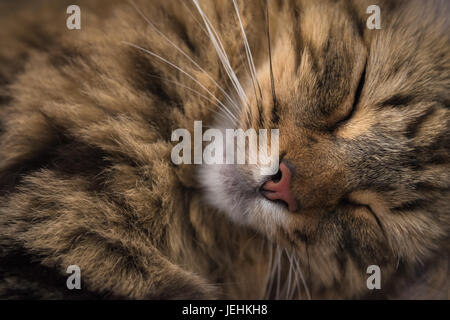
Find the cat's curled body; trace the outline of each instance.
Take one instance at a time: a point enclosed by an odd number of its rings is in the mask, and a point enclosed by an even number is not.
[[[82,30],[70,31],[65,28],[67,1],[53,2],[39,1],[22,6],[3,4],[0,56],[0,297],[56,298],[98,297],[151,299],[178,298],[257,298],[279,296],[280,290],[288,297],[353,298],[373,295],[366,287],[366,267],[380,265],[383,281],[379,296],[394,298],[448,298],[449,192],[450,52],[448,5],[447,1],[382,1],[382,30],[366,29],[366,9],[371,3],[364,1],[268,1],[236,1],[199,1],[204,17],[190,1],[81,1]],[[296,168],[292,190],[300,205],[297,213],[288,212],[282,205],[270,202],[256,191],[263,178],[256,178],[251,165],[224,169],[217,166],[174,165],[170,159],[172,130],[179,128],[193,129],[194,120],[202,120],[205,127],[280,128],[280,154]],[[203,18],[207,17],[218,33],[230,63],[249,99],[243,104],[224,69]],[[79,265],[82,276],[82,290],[68,290],[65,281],[69,265]],[[254,59],[256,81],[252,84],[237,9]],[[271,278],[278,273],[287,287],[273,289]],[[288,257],[272,251],[272,242],[289,252]],[[227,106],[238,122],[224,122]],[[286,272],[273,272],[274,268],[286,268]]]

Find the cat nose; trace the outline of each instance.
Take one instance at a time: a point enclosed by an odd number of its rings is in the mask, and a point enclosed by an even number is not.
[[[263,184],[261,191],[266,198],[273,201],[277,201],[277,200],[285,202],[287,204],[289,211],[293,212],[297,210],[298,205],[296,200],[292,194],[291,189],[291,181],[293,177],[293,170],[287,165],[282,161],[279,166],[279,170],[277,174],[271,177],[272,178]]]

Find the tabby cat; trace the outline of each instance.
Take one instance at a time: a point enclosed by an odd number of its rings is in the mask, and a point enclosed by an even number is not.
[[[450,176],[450,1],[279,0],[125,1],[76,1],[81,10],[81,30],[66,29],[66,8],[73,2],[37,1],[0,1],[0,297],[4,298],[247,299],[449,298]],[[280,170],[275,176],[262,176],[257,165],[175,165],[171,160],[173,129],[186,128],[192,132],[195,120],[201,120],[205,128],[279,129]],[[367,28],[367,8],[375,3],[381,10],[381,29]],[[81,271],[81,290],[67,289],[68,266],[77,265]],[[367,268],[376,265],[381,273],[381,289],[369,290]]]

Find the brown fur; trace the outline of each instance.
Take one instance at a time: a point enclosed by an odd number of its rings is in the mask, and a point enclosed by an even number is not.
[[[81,31],[65,30],[65,3],[39,1],[39,5],[2,4],[8,14],[2,18],[0,61],[0,297],[76,298],[89,297],[173,299],[178,298],[260,298],[265,296],[271,241],[297,254],[313,298],[350,298],[371,296],[365,285],[367,265],[378,264],[382,269],[383,285],[382,296],[392,298],[448,298],[449,190],[449,108],[450,71],[449,6],[443,1],[381,2],[383,30],[365,29],[365,10],[370,3],[363,1],[298,1],[272,1],[269,15],[276,98],[273,102],[266,35],[265,3],[257,1],[239,1],[243,23],[253,52],[262,94],[262,111],[248,86],[250,109],[242,109],[241,128],[280,128],[280,151],[295,168],[293,191],[302,206],[298,213],[287,215],[283,225],[269,219],[266,225],[239,226],[229,220],[226,213],[210,206],[197,178],[198,165],[174,166],[170,160],[171,134],[175,128],[192,128],[194,120],[203,120],[204,125],[214,125],[213,105],[192,91],[173,84],[179,82],[202,92],[202,88],[179,71],[123,41],[148,49],[181,66],[224,102],[225,98],[209,78],[154,30],[129,3],[120,1],[80,1],[83,19]],[[184,6],[177,1],[136,1],[137,7],[172,41],[196,60],[221,86],[233,91],[209,38],[198,24],[201,19],[191,4]],[[244,83],[250,83],[239,28],[231,1],[203,1],[202,8],[219,31],[233,68]],[[73,264],[81,266],[83,291],[77,292],[65,289],[66,267]]]

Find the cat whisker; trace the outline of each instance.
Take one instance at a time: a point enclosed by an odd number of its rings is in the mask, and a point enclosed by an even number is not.
[[[195,16],[191,9],[189,8],[185,1],[181,1],[181,2],[188,12],[189,14],[199,27],[206,36],[209,37],[209,36],[208,32],[198,20]],[[239,112],[240,111],[234,99],[232,98],[230,99],[233,101],[237,111]],[[243,60],[242,57],[241,59]],[[230,95],[229,93],[228,95]]]
[[[155,57],[169,65],[173,67],[188,77],[196,83],[210,95],[213,99],[217,101],[220,106],[229,114],[233,120],[237,123],[239,122],[238,120],[232,112],[208,89],[199,81],[196,79],[190,74],[175,64],[155,53],[149,50],[132,43],[126,41],[122,41],[122,43],[123,43],[130,46],[142,51],[154,57]]]
[[[208,97],[197,90],[194,89],[179,82],[155,75],[147,75],[150,77],[156,78],[173,84],[192,92],[203,98],[211,103],[220,109],[220,105]],[[234,119],[229,118],[227,114],[225,114],[218,112],[218,111],[211,108],[207,107],[207,109],[219,116],[225,117],[225,119],[234,121],[232,120]]]
[[[267,0],[266,9],[266,32],[267,36],[268,48],[269,59],[270,69],[271,85],[273,104],[275,108],[277,104],[277,102],[274,77],[273,73],[272,54],[271,49],[270,28],[269,7],[269,1]]]
[[[248,62],[250,68],[250,72],[253,84],[257,86],[259,91],[260,100],[262,100],[262,95],[261,88],[257,79],[256,70],[254,63],[253,57],[248,41],[243,25],[241,17],[238,6],[236,0],[233,0],[233,3],[239,23],[244,45],[245,50]],[[258,99],[255,94],[255,98],[258,100]]]
[[[291,299],[293,298],[296,291],[298,292],[298,297],[299,297],[301,290],[301,286],[299,280],[298,270],[294,264],[294,253],[290,253],[292,254],[288,254],[288,258],[290,263],[290,267],[293,269],[294,273],[294,281],[291,281],[295,284],[294,285],[292,289],[292,295],[289,291],[288,295],[288,298]]]
[[[188,12],[192,18],[197,24],[200,28],[205,34],[207,36],[208,36],[208,32],[207,31],[202,25],[195,17],[195,16],[188,6],[187,5],[185,1],[181,0],[180,2],[181,2]]]
[[[264,260],[265,254],[265,245],[267,244],[269,245],[267,240],[261,242],[260,251],[260,255]],[[266,291],[265,291],[267,287],[268,279],[268,271],[264,281],[265,283],[264,291],[262,296],[259,298],[264,299],[265,299]],[[270,265],[270,261],[268,265],[269,267]],[[269,257],[269,262],[270,260],[270,255]],[[269,249],[269,246],[268,247]]]
[[[247,64],[244,62],[245,60],[243,57],[241,51],[240,54],[240,60],[242,65],[244,65],[245,69],[246,72],[249,77],[251,77],[250,72],[250,70]],[[246,117],[249,124],[251,123],[250,121],[251,111],[250,113],[250,108],[247,108],[246,113]],[[252,80],[252,85],[255,97],[255,98],[258,102],[256,87],[254,82]],[[259,103],[258,104],[258,108],[260,108]]]
[[[130,3],[138,13],[148,24],[151,28],[155,31],[166,41],[185,57],[192,63],[210,79],[224,95],[233,106],[238,110],[238,107],[234,101],[218,83],[209,73],[205,70],[191,57],[183,50],[172,41],[152,23],[144,13],[137,6],[133,0],[129,0]]]
[[[301,286],[300,282],[299,275],[294,265],[294,257],[295,253],[291,253],[290,258],[290,263],[293,269],[294,273],[294,279],[293,281],[294,285],[292,290],[292,294],[290,295],[290,299],[293,299],[296,292],[297,292],[297,294],[296,298],[299,298],[299,296],[301,292]]]
[[[310,261],[308,241],[306,241],[306,249],[308,265],[308,286],[310,289],[311,285],[311,274]]]
[[[276,296],[276,300],[279,300],[280,298],[280,292],[281,274],[281,265],[282,251],[278,246],[277,248],[277,254],[278,252],[277,259],[277,281]]]
[[[198,0],[193,0],[193,1],[203,20],[211,41],[215,48],[219,58],[239,97],[243,105],[248,105],[248,98],[239,81],[231,65],[222,43],[215,29],[212,25],[208,18],[203,11],[200,6]]]
[[[269,299],[269,295],[270,295],[269,291],[269,287],[271,283],[272,264],[273,262],[273,244],[270,242],[268,242],[269,254],[268,252],[269,258],[268,267],[266,281],[265,291],[264,295],[264,299]]]
[[[290,299],[291,284],[292,280],[292,275],[293,267],[292,263],[290,263],[289,263],[289,267],[288,276],[286,282],[286,290],[285,297],[286,299]],[[286,248],[285,251],[287,258],[288,256],[289,262],[292,262],[291,261],[291,257],[290,255]]]
[[[311,300],[311,297],[309,289],[307,285],[302,271],[301,270],[299,262],[297,256],[294,255],[294,260],[296,264],[297,270],[298,270],[305,289],[306,293],[308,299]]]
[[[277,269],[277,265],[278,267],[277,261],[279,253],[279,249],[280,250],[278,245],[275,246],[275,252],[273,252],[273,247],[274,245],[272,243],[271,248],[271,256],[269,268],[270,268],[269,273],[269,281],[267,289],[267,294],[266,298],[268,299],[271,298],[272,289],[275,281],[275,276]]]

